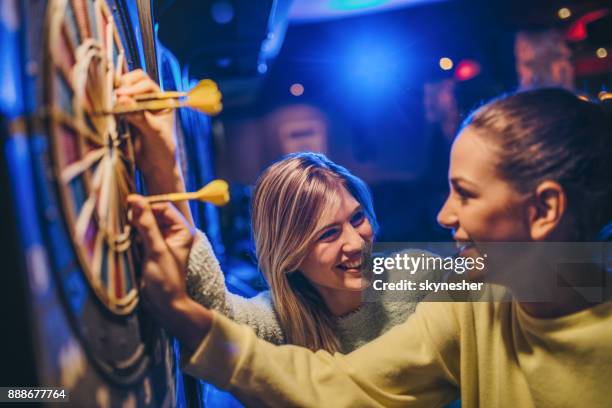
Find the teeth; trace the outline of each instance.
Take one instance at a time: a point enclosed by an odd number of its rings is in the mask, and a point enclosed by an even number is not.
[[[474,245],[469,241],[457,241],[455,242],[456,248],[461,249],[469,247]]]
[[[342,267],[346,269],[350,269],[357,268],[361,267],[362,261],[360,260],[357,261],[349,262],[339,265]]]

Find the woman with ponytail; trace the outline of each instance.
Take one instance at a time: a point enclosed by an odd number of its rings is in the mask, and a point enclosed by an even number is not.
[[[449,170],[450,193],[437,218],[442,226],[449,228],[466,256],[483,256],[482,250],[506,243],[506,250],[490,252],[485,271],[467,271],[468,279],[494,284],[505,293],[487,302],[421,302],[407,321],[346,356],[292,346],[274,346],[257,339],[250,329],[239,325],[189,299],[183,287],[174,283],[181,272],[180,266],[171,264],[176,249],[160,232],[150,210],[142,200],[134,197],[135,223],[148,245],[150,263],[143,273],[147,293],[155,299],[152,309],[192,354],[184,357],[184,371],[232,391],[243,401],[254,406],[353,407],[441,407],[460,395],[462,407],[612,407],[610,384],[612,353],[612,284],[609,258],[610,244],[601,241],[612,218],[612,139],[610,119],[603,106],[582,100],[575,95],[562,89],[538,89],[501,97],[481,107],[468,118],[452,146]],[[575,261],[566,253],[542,251],[562,243],[578,249],[579,255],[595,255],[602,249],[605,257],[597,262]]]

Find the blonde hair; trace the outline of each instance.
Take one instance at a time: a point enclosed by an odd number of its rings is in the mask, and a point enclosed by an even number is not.
[[[258,264],[270,288],[276,312],[288,343],[304,346],[312,350],[324,349],[330,352],[338,351],[339,345],[334,317],[315,287],[297,269],[307,255],[321,226],[322,214],[338,201],[341,189],[346,188],[362,206],[375,232],[377,226],[370,193],[365,183],[340,166],[327,159],[324,155],[312,153],[300,153],[290,155],[266,169],[257,182],[253,196],[252,211],[252,227]]]

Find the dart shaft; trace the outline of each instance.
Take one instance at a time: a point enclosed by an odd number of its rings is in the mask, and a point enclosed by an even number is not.
[[[175,202],[189,200],[194,200],[200,199],[196,193],[170,193],[168,194],[164,194],[156,195],[145,197],[148,202],[152,204],[153,203],[166,202]]]
[[[185,104],[176,100],[172,99],[160,99],[162,100],[157,100],[141,102],[136,105],[136,106],[128,108],[116,108],[111,111],[107,112],[103,112],[102,114],[122,114],[131,113],[149,110],[161,110],[170,108],[171,109],[179,108],[185,106]]]
[[[187,92],[168,91],[170,92],[157,92],[139,95],[137,95],[133,98],[138,101],[151,100],[175,99],[187,96]]]

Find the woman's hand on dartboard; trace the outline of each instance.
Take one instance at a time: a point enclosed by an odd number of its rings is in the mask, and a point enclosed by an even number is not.
[[[169,172],[176,164],[176,143],[174,133],[174,110],[170,109],[153,111],[144,111],[127,114],[126,119],[140,131],[135,135],[134,144],[136,163],[145,176],[154,176],[155,172],[163,171],[167,167]],[[133,108],[138,105],[134,97],[150,93],[161,92],[159,87],[141,68],[127,73],[121,77],[119,86],[115,91],[117,98],[116,107]]]
[[[189,254],[194,241],[195,231],[173,205],[166,203],[149,204],[141,195],[130,195],[127,200],[132,209],[132,224],[138,231],[144,245],[145,255],[142,267],[142,276],[141,287],[146,303],[154,309],[170,305],[175,301],[187,295],[185,283],[187,266]]]

